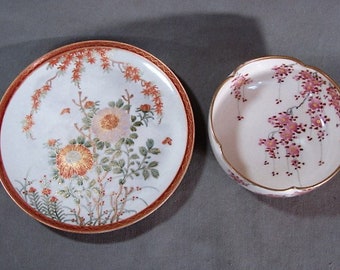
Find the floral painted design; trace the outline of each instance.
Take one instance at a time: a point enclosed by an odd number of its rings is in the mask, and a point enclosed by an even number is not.
[[[32,103],[30,112],[26,115],[22,121],[22,131],[25,132],[28,137],[33,138],[34,137],[31,131],[33,126],[35,125],[34,115],[38,112],[42,101],[51,90],[53,85],[53,81],[62,76],[65,75],[66,71],[71,70],[72,75],[71,78],[72,81],[80,90],[81,86],[81,75],[86,71],[85,63],[92,65],[100,63],[100,65],[104,72],[109,72],[116,68],[120,70],[127,81],[140,84],[142,87],[141,93],[146,96],[151,98],[153,105],[153,110],[156,115],[161,118],[163,111],[163,103],[160,91],[155,84],[142,78],[141,71],[137,68],[128,63],[116,61],[108,56],[108,53],[113,49],[105,48],[85,48],[69,52],[54,58],[49,61],[48,69],[56,69],[56,74],[46,81],[43,86],[35,90],[31,98],[31,103]],[[68,111],[67,109],[61,113],[64,113]],[[86,105],[90,106],[91,102]]]
[[[76,175],[83,176],[87,173],[87,171],[91,169],[93,165],[93,156],[90,150],[84,146],[80,144],[68,144],[57,152],[56,157],[56,162],[57,168],[61,177],[68,179]]]
[[[244,118],[241,114],[240,109],[240,102],[246,102],[247,100],[245,93],[245,86],[251,83],[253,79],[249,78],[249,74],[237,74],[233,80],[231,82],[231,89],[232,89],[231,93],[237,101],[238,114],[237,118],[238,120],[242,120]]]
[[[250,185],[249,182],[248,182],[245,180],[241,178],[241,177],[234,173],[230,170],[227,171],[229,172],[227,172],[230,177],[239,184],[246,187]]]
[[[118,108],[112,108],[108,107],[101,110],[97,112],[93,118],[91,127],[92,131],[100,140],[105,141],[116,142],[122,137],[127,136],[130,132],[130,118],[129,114],[125,110]]]
[[[274,75],[271,77],[276,79],[279,85],[284,84],[285,80],[289,76],[299,83],[298,92],[295,96],[297,104],[268,118],[268,123],[272,125],[273,129],[266,138],[259,138],[259,145],[265,147],[266,158],[264,164],[270,165],[268,158],[270,159],[273,167],[272,174],[274,176],[279,174],[274,163],[284,156],[287,161],[287,168],[286,175],[291,176],[296,172],[297,178],[301,187],[299,170],[305,165],[302,155],[303,149],[299,139],[302,134],[306,134],[308,141],[317,140],[320,145],[320,157],[318,165],[321,166],[324,164],[322,142],[327,138],[327,123],[331,121],[330,117],[326,116],[325,107],[328,105],[334,108],[339,119],[331,119],[338,122],[340,118],[339,107],[340,94],[336,88],[325,80],[316,72],[306,69],[300,71],[296,73],[292,65],[281,64],[283,65],[273,67]],[[295,114],[299,111],[307,114],[310,120],[306,122],[299,121],[299,117]],[[275,100],[276,104],[282,103],[280,98]]]
[[[293,64],[288,65],[286,64],[282,64],[278,66],[275,66],[271,69],[275,72],[273,76],[271,77],[277,79],[277,83],[279,84],[278,94],[278,98],[276,100],[276,104],[278,104],[282,102],[281,95],[281,83],[283,83],[288,76],[293,72]]]
[[[340,95],[337,89],[333,86],[329,86],[326,90],[327,92],[327,96],[325,96],[325,97],[329,103],[329,106],[333,106],[336,111],[336,113],[338,117],[338,121],[336,126],[339,127],[340,125]]]
[[[75,135],[70,139],[50,137],[44,144],[48,158],[50,172],[46,173],[39,179],[27,177],[20,181],[18,191],[31,206],[41,213],[51,218],[62,222],[84,226],[95,226],[117,222],[136,213],[134,202],[142,202],[146,207],[149,203],[140,196],[142,190],[148,189],[159,192],[152,184],[138,185],[135,179],[141,179],[145,181],[155,181],[160,178],[159,163],[158,157],[161,153],[160,145],[171,146],[173,142],[171,138],[162,139],[149,137],[144,139],[139,135],[141,130],[145,130],[151,125],[160,125],[163,112],[163,105],[161,93],[157,86],[151,82],[143,79],[142,72],[137,68],[128,63],[120,62],[110,58],[107,53],[108,49],[82,49],[70,52],[52,59],[49,63],[48,69],[57,69],[56,74],[41,87],[33,92],[30,112],[24,117],[22,129],[29,139],[35,140],[34,134],[35,118],[45,97],[53,89],[52,85],[53,81],[62,76],[70,69],[72,81],[79,91],[73,95],[72,107],[63,108],[57,117],[63,117],[67,115],[80,115],[81,121],[75,121],[69,124]],[[128,89],[122,89],[120,97],[116,100],[111,100],[104,104],[90,96],[86,96],[82,88],[82,76],[87,66],[99,62],[103,72],[109,72],[116,68],[120,71],[127,82],[133,85],[138,84],[142,90],[138,93],[130,93]],[[143,103],[134,99],[136,94],[144,96]]]

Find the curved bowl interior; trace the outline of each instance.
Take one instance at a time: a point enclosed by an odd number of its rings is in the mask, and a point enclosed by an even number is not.
[[[334,81],[321,71],[315,68],[307,66],[295,59],[282,57],[269,57],[251,61],[239,67],[222,85],[216,93],[212,104],[211,115],[212,129],[216,140],[220,146],[223,156],[224,162],[242,177],[256,185],[273,190],[283,190],[291,188],[306,188],[318,185],[328,180],[339,170],[340,152],[340,95],[339,88]]]

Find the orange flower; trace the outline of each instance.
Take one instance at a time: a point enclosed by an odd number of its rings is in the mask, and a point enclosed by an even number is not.
[[[131,80],[135,82],[139,81],[140,79],[140,73],[138,68],[131,66],[127,66],[125,70],[125,74],[124,77],[129,80]]]
[[[62,111],[60,113],[60,115],[66,114],[70,114],[70,108],[66,108],[62,109]]]
[[[172,145],[172,139],[170,137],[166,137],[162,142],[162,144],[165,144]]]
[[[64,178],[70,178],[75,175],[82,176],[86,174],[88,170],[92,168],[93,164],[93,157],[89,149],[82,145],[68,145],[61,149],[57,155],[56,160],[57,167],[61,176]]]
[[[92,124],[92,130],[95,135],[102,141],[115,142],[129,134],[130,126],[130,119],[129,115],[125,110],[117,108],[106,108],[97,112],[93,119]]]
[[[87,109],[88,109],[94,106],[96,104],[92,101],[86,101],[85,105],[83,106]]]
[[[28,115],[26,115],[25,118],[23,128],[23,132],[28,132],[32,127],[35,123],[34,123],[32,114]]]
[[[59,199],[54,196],[53,195],[50,199],[50,202],[54,203],[58,201],[58,200]]]
[[[31,193],[32,193],[36,192],[36,188],[32,187],[30,187],[28,192]]]
[[[47,188],[45,188],[42,190],[42,194],[47,196],[51,194],[51,189]]]
[[[140,106],[139,109],[143,112],[149,112],[151,109],[151,105],[149,104],[144,104]]]
[[[150,82],[144,82],[143,85],[144,89],[143,87],[142,93],[147,96],[151,96],[154,104],[155,110],[155,112],[159,115],[161,115],[163,110],[163,104],[161,100],[161,95],[159,89],[158,91],[158,87]]]
[[[53,145],[54,147],[57,141],[56,139],[49,139],[47,143],[48,145],[48,146],[52,147]]]

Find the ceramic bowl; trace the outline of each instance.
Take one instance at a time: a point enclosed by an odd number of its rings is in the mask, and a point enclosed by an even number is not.
[[[339,170],[340,158],[340,90],[336,82],[318,68],[309,66],[294,58],[278,56],[269,56],[252,60],[238,67],[222,84],[217,90],[211,103],[209,119],[209,137],[214,154],[219,163],[229,176],[244,187],[253,192],[276,197],[289,197],[299,195],[310,191],[329,181]]]

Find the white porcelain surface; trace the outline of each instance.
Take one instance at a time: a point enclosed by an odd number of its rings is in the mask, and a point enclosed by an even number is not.
[[[7,190],[14,200],[27,212],[45,224],[64,230],[79,232],[100,232],[120,228],[131,224],[148,215],[163,203],[176,188],[182,179],[191,157],[194,137],[193,117],[190,104],[183,87],[173,73],[160,61],[148,53],[130,45],[106,41],[93,41],[70,45],[52,52],[40,59],[23,72],[9,88],[2,102],[1,153],[3,170],[1,178]]]
[[[272,56],[253,60],[237,68],[227,79],[216,92],[211,105],[209,121],[209,134],[212,148],[219,163],[228,174],[239,183],[250,190],[258,193],[275,196],[293,196],[307,192],[326,182],[339,171],[340,157],[340,95],[339,88],[335,82],[319,69],[307,66],[298,60],[287,57],[276,57]]]

